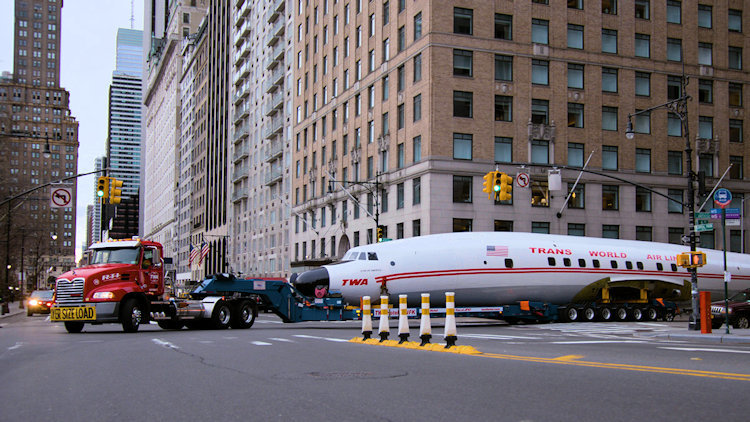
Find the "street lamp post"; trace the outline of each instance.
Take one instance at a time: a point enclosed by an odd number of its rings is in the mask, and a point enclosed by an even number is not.
[[[682,133],[685,140],[687,190],[687,203],[689,218],[689,243],[691,251],[696,251],[695,220],[695,213],[694,200],[695,202],[694,182],[696,179],[696,174],[693,170],[692,159],[692,149],[689,136],[688,113],[687,102],[691,98],[686,92],[686,87],[689,79],[683,74],[681,80],[681,90],[680,97],[662,104],[643,110],[628,114],[628,121],[626,131],[626,135],[627,139],[632,140],[635,134],[632,122],[632,117],[658,109],[665,108],[679,117],[681,123]],[[692,311],[689,322],[689,330],[700,330],[699,296],[697,274],[697,268],[689,268],[691,283],[691,301]]]

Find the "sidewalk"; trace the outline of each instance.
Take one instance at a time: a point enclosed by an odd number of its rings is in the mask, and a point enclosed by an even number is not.
[[[20,304],[21,303],[17,300],[12,303],[8,303],[10,312],[3,315],[0,315],[0,320],[19,314],[25,313],[27,309],[23,308],[23,309],[19,308]]]
[[[714,330],[713,328],[712,333],[704,334],[699,330],[689,330],[686,321],[684,326],[671,328],[669,331],[649,334],[643,334],[642,337],[646,337],[663,339],[688,341],[697,342],[729,344],[750,344],[750,329],[738,329],[730,327],[730,333],[726,335],[726,325]]]

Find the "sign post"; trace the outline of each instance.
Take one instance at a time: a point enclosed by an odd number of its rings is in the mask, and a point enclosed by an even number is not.
[[[728,283],[731,277],[727,270],[726,247],[726,207],[731,203],[732,195],[728,189],[722,188],[716,191],[714,195],[714,203],[722,209],[722,228],[724,277],[725,293],[725,308],[724,310],[725,314],[726,334],[730,334],[729,327],[728,302]]]

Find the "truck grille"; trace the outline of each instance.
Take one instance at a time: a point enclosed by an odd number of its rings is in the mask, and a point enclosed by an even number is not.
[[[83,303],[84,279],[78,278],[71,281],[64,279],[58,279],[56,283],[56,297],[55,304],[65,306],[72,305],[82,305]]]

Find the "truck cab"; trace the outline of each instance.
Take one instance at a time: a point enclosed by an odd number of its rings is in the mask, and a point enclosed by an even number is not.
[[[728,310],[729,323],[736,328],[750,328],[750,288],[737,293],[728,299]],[[714,329],[721,327],[725,320],[725,301],[717,301],[711,303],[712,325]]]
[[[142,322],[147,322],[149,303],[160,298],[164,293],[164,278],[162,245],[156,242],[136,239],[99,242],[91,246],[89,250],[91,258],[88,265],[67,272],[59,276],[56,281],[56,299],[51,311],[51,320],[55,322],[64,322],[68,332],[80,332],[85,323],[99,324],[113,322],[122,324],[125,331],[136,331]]]

